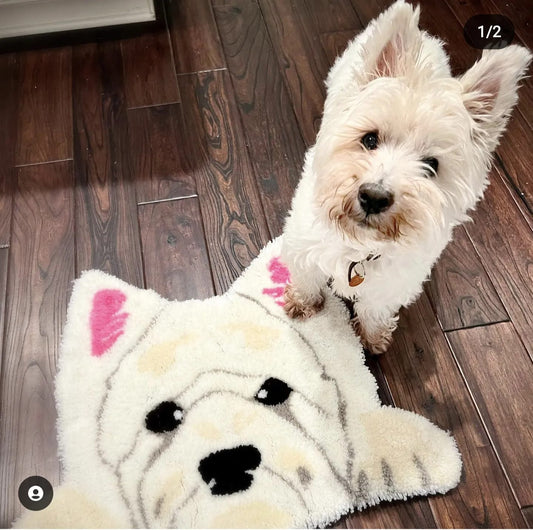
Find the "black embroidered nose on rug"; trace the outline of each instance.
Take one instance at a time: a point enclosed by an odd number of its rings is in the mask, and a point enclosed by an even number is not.
[[[447,491],[459,482],[461,463],[453,438],[419,415],[379,404],[376,382],[364,364],[362,349],[349,324],[346,309],[338,299],[327,297],[324,311],[306,322],[290,321],[283,312],[283,291],[290,275],[279,259],[280,239],[268,245],[226,295],[202,301],[170,302],[151,291],[140,290],[99,271],[88,271],[76,282],[68,312],[56,384],[59,441],[64,471],[62,485],[56,489],[52,505],[40,512],[26,513],[17,525],[21,527],[279,527],[322,526],[339,518],[342,514],[387,500]]]

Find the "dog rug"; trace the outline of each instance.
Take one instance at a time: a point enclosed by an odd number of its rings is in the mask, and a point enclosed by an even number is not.
[[[388,500],[445,492],[459,483],[462,461],[452,437],[417,414],[379,404],[376,381],[365,365],[363,351],[351,327],[343,302],[328,294],[323,312],[304,322],[289,320],[283,310],[283,292],[290,275],[279,259],[280,239],[269,244],[226,294],[201,301],[167,301],[152,291],[138,289],[100,271],[89,271],[76,281],[68,311],[56,384],[59,443],[63,467],[62,484],[56,489],[51,506],[40,512],[26,513],[16,524],[20,527],[299,527],[327,525],[348,512]]]

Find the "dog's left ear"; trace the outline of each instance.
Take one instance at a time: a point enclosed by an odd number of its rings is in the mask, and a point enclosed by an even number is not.
[[[532,58],[532,54],[524,47],[513,45],[500,50],[485,50],[480,60],[475,63],[460,79],[463,91],[463,97],[464,105],[471,115],[475,123],[474,134],[477,140],[481,142],[491,151],[497,146],[498,140],[505,128],[509,116],[518,99],[517,92],[519,81],[523,77]]]
[[[407,75],[410,69],[416,62],[422,41],[422,36],[418,26],[420,9],[402,1],[397,1],[375,21],[373,30],[365,46],[364,56],[365,66],[364,70],[371,78],[384,77],[398,77]]]

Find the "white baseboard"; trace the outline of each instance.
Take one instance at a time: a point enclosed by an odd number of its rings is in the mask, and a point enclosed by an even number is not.
[[[155,13],[153,0],[0,0],[0,38],[4,38],[86,28],[90,28],[155,20]]]

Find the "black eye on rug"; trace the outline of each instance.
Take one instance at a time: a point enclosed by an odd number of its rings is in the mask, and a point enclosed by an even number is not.
[[[255,396],[255,399],[263,404],[272,406],[281,404],[287,400],[292,390],[285,382],[275,378],[268,378],[263,384]]]
[[[182,421],[183,415],[183,410],[173,402],[169,401],[163,401],[146,415],[145,422],[146,428],[151,431],[156,433],[169,432],[177,428]]]

